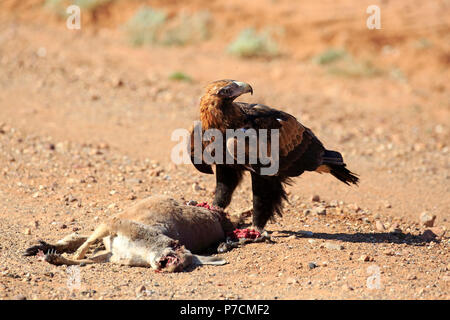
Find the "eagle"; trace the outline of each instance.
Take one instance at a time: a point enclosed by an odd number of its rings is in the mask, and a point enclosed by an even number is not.
[[[310,129],[304,126],[293,116],[285,112],[260,104],[252,104],[234,101],[240,96],[247,93],[253,94],[253,89],[249,84],[238,81],[225,79],[212,82],[206,86],[205,92],[200,101],[200,120],[195,127],[191,129],[190,138],[190,159],[195,168],[204,174],[215,174],[211,165],[215,166],[216,185],[213,205],[224,210],[230,203],[234,191],[241,181],[245,172],[250,171],[253,197],[253,228],[262,233],[269,219],[274,218],[275,214],[282,215],[283,201],[288,199],[284,185],[292,183],[292,178],[299,176],[306,171],[315,171],[321,173],[329,173],[347,185],[353,184],[358,185],[359,179],[357,175],[346,168],[342,155],[336,151],[327,150]],[[195,151],[196,128],[204,133],[210,130],[218,131],[224,135],[231,130],[247,132],[251,129],[258,142],[258,147],[265,146],[269,155],[274,155],[277,149],[277,172],[270,174],[262,174],[262,170],[265,166],[261,160],[249,162],[249,142],[244,141],[245,161],[235,162],[224,161],[213,163],[206,161],[201,153]],[[223,139],[223,148],[218,150],[222,150],[224,160],[227,153],[233,155],[233,159],[236,160],[235,152],[241,142],[234,138]],[[274,140],[266,134],[264,143],[259,143],[262,138],[260,134],[261,129],[276,130],[278,139]],[[202,139],[201,146],[203,152],[215,139]]]

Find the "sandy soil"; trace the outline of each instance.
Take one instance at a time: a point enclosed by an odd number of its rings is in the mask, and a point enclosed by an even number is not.
[[[165,8],[173,13],[183,9],[194,11],[207,7],[214,17],[213,34],[210,40],[195,46],[134,48],[127,44],[120,27],[143,1],[118,1],[100,10],[95,18],[83,14],[83,28],[78,31],[65,29],[65,22],[42,8],[42,1],[5,1],[0,4],[0,292],[0,298],[57,299],[450,299],[449,181],[450,93],[449,89],[450,27],[444,18],[450,14],[449,1],[381,1],[382,30],[367,30],[365,10],[371,1],[317,1],[299,4],[295,1],[192,1],[188,7],[178,1],[146,1],[156,7]],[[145,268],[132,268],[109,264],[85,266],[77,270],[45,264],[33,257],[21,257],[23,250],[38,240],[54,241],[73,231],[89,234],[101,220],[152,194],[166,194],[184,200],[213,201],[214,177],[200,174],[191,165],[174,165],[170,159],[171,148],[177,143],[169,139],[173,129],[188,128],[198,117],[198,100],[206,83],[220,78],[232,78],[251,83],[256,93],[241,100],[268,104],[291,113],[312,129],[328,148],[341,151],[350,169],[360,174],[361,186],[350,188],[330,176],[306,173],[288,188],[290,203],[286,205],[283,217],[266,225],[276,243],[251,244],[222,255],[230,263],[221,267],[202,267],[175,274],[161,274]],[[234,58],[225,52],[226,46],[241,29],[248,26],[282,26],[286,32],[279,37],[284,55],[271,60]],[[331,74],[323,67],[312,62],[312,57],[331,47],[344,47],[358,59],[370,59],[383,73],[373,77],[350,77]],[[246,209],[251,203],[250,185],[247,178],[233,198],[230,212]],[[173,71],[182,71],[193,78],[192,82],[171,81],[168,77]],[[423,225],[419,217],[424,210],[437,217],[432,229]],[[80,287],[71,282],[73,273],[80,271]],[[320,195],[320,201],[312,201],[312,195]]]

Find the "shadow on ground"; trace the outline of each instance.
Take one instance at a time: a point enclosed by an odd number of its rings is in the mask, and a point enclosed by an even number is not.
[[[294,235],[299,238],[323,239],[326,240],[338,240],[343,242],[360,243],[392,243],[399,244],[420,245],[424,245],[431,242],[439,242],[439,239],[424,236],[423,234],[419,235],[414,235],[410,233],[392,233],[388,232],[374,233],[360,233],[360,232],[351,234],[343,233],[313,233],[310,235],[303,231],[293,231],[283,230],[278,232],[283,235],[278,235],[274,238],[281,237],[286,237]]]

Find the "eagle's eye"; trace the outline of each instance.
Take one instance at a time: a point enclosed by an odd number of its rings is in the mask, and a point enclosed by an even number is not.
[[[230,96],[232,92],[232,90],[230,88],[226,87],[223,88],[218,91],[218,95],[225,96]]]

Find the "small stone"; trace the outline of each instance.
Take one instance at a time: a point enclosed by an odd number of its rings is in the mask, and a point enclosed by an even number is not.
[[[425,240],[430,241],[436,238],[442,238],[445,234],[445,229],[444,229],[440,227],[433,227],[425,230],[422,236]]]
[[[388,249],[382,252],[384,253],[384,254],[388,256],[392,256],[396,254],[392,251],[393,250]]]
[[[355,289],[347,284],[344,284],[342,287],[343,290],[346,291],[352,291]]]
[[[128,200],[136,200],[137,198],[138,197],[134,194],[130,194],[128,197]]]
[[[402,231],[397,223],[393,223],[395,224],[392,224],[388,231],[390,233],[397,234],[401,234],[402,232]]]
[[[304,211],[303,209],[303,214],[306,216],[310,215],[312,211],[309,209],[305,209]]]
[[[420,221],[423,226],[428,227],[432,227],[434,226],[435,218],[436,220],[436,215],[433,215],[426,211],[425,211],[421,213],[420,217]]]
[[[366,262],[373,261],[373,258],[367,255],[361,255],[359,259],[361,261]]]
[[[205,189],[203,188],[197,183],[193,183],[192,186],[192,190],[195,192],[200,191]]]
[[[143,285],[141,285],[137,287],[135,291],[136,292],[136,296],[140,296],[144,295],[146,291],[146,287]]]
[[[66,181],[67,184],[75,184],[79,181],[76,179],[72,178],[68,178]]]
[[[45,58],[47,54],[47,51],[45,47],[39,47],[36,53],[38,57],[43,58]]]
[[[295,278],[288,278],[287,280],[287,284],[297,284],[298,282],[299,281]]]
[[[311,201],[314,202],[319,202],[320,200],[320,196],[316,194],[317,195],[313,195],[311,198]]]
[[[377,220],[375,224],[376,230],[380,232],[385,232],[386,230],[385,226],[384,225],[381,221]]]
[[[31,235],[31,229],[30,228],[26,228],[26,230],[25,228],[23,233],[26,235]]]
[[[314,213],[318,215],[326,215],[326,208],[322,206],[320,206],[314,209]]]
[[[113,195],[117,193],[117,191],[116,190],[112,190],[108,193],[111,195]]]
[[[99,100],[100,99],[100,95],[98,93],[92,92],[90,95],[90,99],[93,101]]]
[[[13,300],[27,300],[26,296],[22,295],[18,295],[14,296]]]
[[[328,249],[333,250],[342,250],[345,248],[342,245],[329,242],[325,242],[323,246]]]
[[[115,76],[113,78],[112,76],[111,83],[114,88],[122,87],[124,84],[123,80],[119,77]]]
[[[308,268],[311,270],[317,267],[317,264],[313,262],[309,262],[311,263],[308,263]]]
[[[110,206],[109,204],[107,208],[109,209],[113,209],[117,206],[116,205],[115,203],[111,203]]]
[[[193,200],[189,200],[187,203],[187,205],[194,206],[195,206],[199,203],[197,201]]]
[[[417,278],[417,276],[413,274],[409,274],[407,278],[407,280],[416,280]]]

